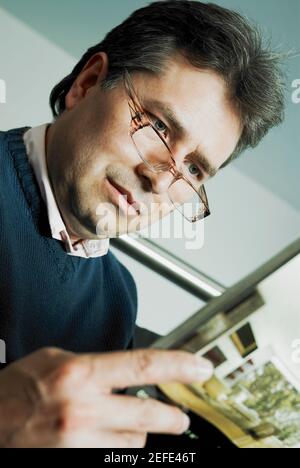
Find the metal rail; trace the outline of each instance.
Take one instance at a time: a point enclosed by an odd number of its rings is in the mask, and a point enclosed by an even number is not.
[[[122,237],[111,240],[111,245],[121,251],[180,287],[205,302],[209,302],[210,300],[220,296],[226,291],[225,287],[195,269],[183,261],[183,260],[172,255],[154,243],[148,240],[140,238],[135,238],[131,236],[122,236]]]

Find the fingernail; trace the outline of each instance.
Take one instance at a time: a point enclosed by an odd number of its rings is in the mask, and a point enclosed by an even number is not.
[[[189,429],[191,422],[189,417],[185,414],[183,416],[183,428],[182,432],[184,433],[185,432]]]
[[[196,366],[199,380],[204,380],[204,381],[208,380],[213,376],[214,370],[213,364],[209,361],[199,356],[196,356]]]

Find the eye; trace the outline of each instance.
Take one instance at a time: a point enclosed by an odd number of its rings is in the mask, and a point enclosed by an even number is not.
[[[155,121],[155,127],[158,131],[163,133],[167,131],[167,127],[165,125],[161,120],[157,119]]]
[[[194,163],[188,163],[188,168],[189,174],[193,176],[194,177],[198,177],[196,178],[202,177],[202,172],[198,165]]]
[[[167,138],[169,130],[167,126],[164,124],[165,123],[153,115],[150,114],[150,118],[155,128],[159,133],[163,134],[164,137]]]

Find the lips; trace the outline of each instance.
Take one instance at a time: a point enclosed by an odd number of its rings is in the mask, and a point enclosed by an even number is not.
[[[112,194],[113,198],[113,201],[117,202],[118,206],[121,203],[120,209],[121,207],[127,214],[134,215],[140,214],[140,212],[139,208],[140,204],[134,200],[134,199],[130,191],[129,191],[115,182],[115,181],[108,177],[107,176],[107,181],[112,189],[117,194],[118,192],[118,200],[115,199],[115,197],[114,193]],[[122,196],[120,200],[120,195]]]
[[[127,197],[127,202],[131,205],[137,202],[133,199],[132,193],[127,190],[119,185],[114,181],[112,179],[108,178],[109,181],[111,185],[112,185],[123,195]]]

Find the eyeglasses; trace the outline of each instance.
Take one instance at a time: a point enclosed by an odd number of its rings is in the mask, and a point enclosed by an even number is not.
[[[134,145],[140,157],[150,170],[156,173],[169,172],[173,175],[173,179],[168,189],[167,193],[171,203],[181,214],[187,221],[194,223],[211,215],[208,203],[207,195],[204,187],[199,181],[199,177],[202,173],[197,162],[192,160],[183,163],[183,167],[178,170],[176,162],[171,150],[164,136],[164,123],[144,110],[134,89],[131,77],[127,69],[124,70],[124,85],[126,90],[131,117],[130,135]],[[155,123],[162,124],[163,128],[156,128]]]

